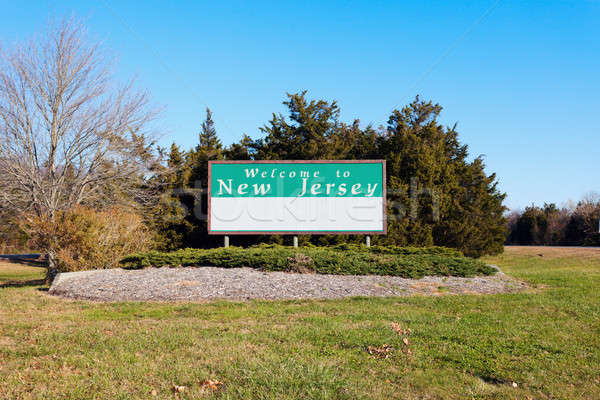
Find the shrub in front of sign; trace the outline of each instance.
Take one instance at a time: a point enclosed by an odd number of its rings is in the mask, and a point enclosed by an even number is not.
[[[282,271],[291,272],[298,271],[296,260],[311,260],[310,270],[322,274],[357,275],[389,275],[410,278],[420,278],[424,276],[450,276],[469,277],[479,275],[491,275],[495,273],[495,269],[478,260],[450,252],[446,253],[442,248],[431,248],[429,253],[422,247],[417,252],[408,247],[404,252],[399,248],[366,250],[368,248],[344,249],[332,247],[303,247],[297,248],[271,245],[246,248],[235,247],[206,249],[183,249],[172,252],[163,252],[153,251],[131,255],[121,259],[121,267],[129,269],[136,269],[148,267],[179,266],[214,266],[228,268],[250,267],[268,271]]]
[[[419,255],[424,255],[425,254],[430,255],[434,254],[455,257],[461,257],[464,255],[460,250],[452,248],[437,246],[420,247],[408,246],[400,246],[390,245],[386,246],[382,245],[376,245],[369,247],[367,247],[361,244],[348,243],[332,246],[332,249],[346,251],[360,251],[364,252],[366,251],[378,254]]]
[[[125,255],[135,252],[148,250],[152,244],[152,234],[144,223],[143,218],[132,209],[121,207],[111,207],[100,211],[81,206],[77,206],[66,211],[58,212],[54,217],[40,216],[33,214],[23,215],[19,221],[21,229],[30,235],[29,247],[37,249],[59,249],[51,255],[56,258],[57,272],[67,272],[97,269],[115,268],[119,266],[118,260]],[[51,280],[53,276],[46,277]]]

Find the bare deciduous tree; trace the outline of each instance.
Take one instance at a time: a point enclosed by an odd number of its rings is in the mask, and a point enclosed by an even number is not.
[[[132,82],[120,87],[115,84],[109,60],[102,54],[98,45],[89,42],[81,25],[69,20],[55,27],[51,27],[43,39],[0,50],[0,207],[7,210],[52,218],[59,213],[80,204],[95,207],[101,207],[119,202],[142,201],[149,194],[143,185],[155,163],[147,125],[156,114],[150,109],[147,94],[135,90]],[[56,271],[55,249],[48,244],[49,275]]]

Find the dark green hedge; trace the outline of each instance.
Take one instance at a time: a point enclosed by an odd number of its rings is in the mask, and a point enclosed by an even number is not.
[[[456,249],[436,246],[421,247],[384,246],[380,246],[376,245],[369,247],[357,244],[341,244],[329,248],[336,250],[365,252],[369,252],[377,254],[415,255],[440,255],[454,257],[461,257],[463,256],[462,252]]]
[[[248,248],[231,247],[227,248],[199,249],[189,248],[167,253],[155,251],[130,255],[121,260],[122,268],[137,269],[146,267],[177,266],[214,266],[230,268],[249,267],[269,271],[288,271],[292,269],[289,258],[293,258],[297,254],[303,254],[313,259],[309,268],[320,274],[360,275],[370,274],[399,276],[407,278],[419,278],[427,275],[468,277],[478,275],[491,275],[495,273],[494,269],[480,261],[462,256],[458,251],[439,247],[417,248],[389,246],[383,247],[375,246],[368,249],[364,246],[347,245],[332,247],[305,247],[297,248],[275,245],[264,245]]]

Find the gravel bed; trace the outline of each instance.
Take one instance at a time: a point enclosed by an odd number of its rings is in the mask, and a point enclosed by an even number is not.
[[[425,277],[421,279],[407,279],[391,276],[374,276],[304,274],[280,272],[265,272],[249,268],[189,267],[181,268],[171,268],[166,267],[137,270],[112,269],[59,274],[49,291],[50,294],[68,298],[101,301],[202,301],[218,299],[240,300],[255,299],[304,299],[309,298],[332,299],[355,296],[404,296],[416,294],[427,295],[462,294],[487,294],[516,292],[528,289],[526,284],[504,274],[500,271],[493,276],[467,278],[449,277]]]

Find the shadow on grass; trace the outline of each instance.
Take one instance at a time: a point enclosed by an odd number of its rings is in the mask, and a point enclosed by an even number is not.
[[[45,285],[45,279],[36,279],[34,280],[14,280],[2,282],[0,284],[0,289],[2,288],[17,287],[21,287],[38,286]]]
[[[37,255],[0,255],[0,260],[10,263],[18,264],[27,266],[36,267],[46,267],[47,263],[45,259],[41,258]]]
[[[41,286],[46,284],[45,279],[38,276],[42,275],[34,271],[38,268],[44,270],[43,276],[48,262],[39,254],[2,254],[0,257],[0,288],[13,288],[24,287]],[[21,266],[25,268],[22,269],[18,268]],[[32,266],[36,269],[31,269]]]

